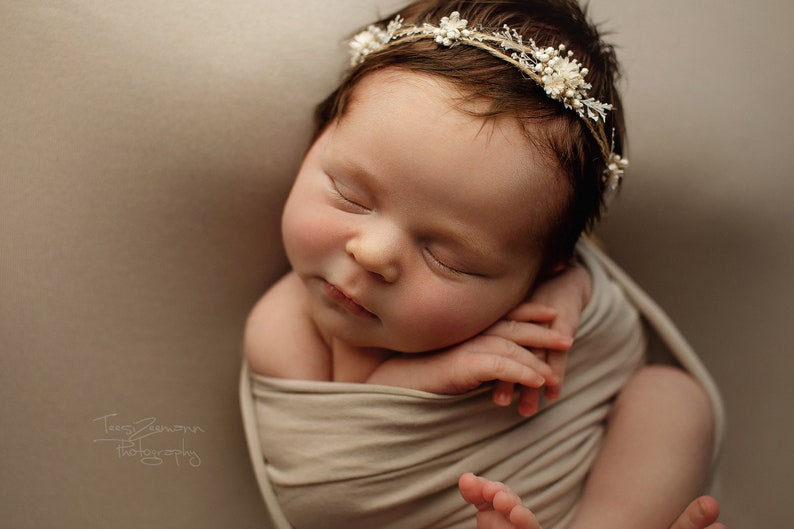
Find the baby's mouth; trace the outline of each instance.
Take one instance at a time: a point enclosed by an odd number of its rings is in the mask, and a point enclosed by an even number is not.
[[[359,317],[371,319],[378,317],[376,315],[368,310],[344,292],[334,285],[324,280],[323,287],[323,291],[330,300],[350,313]]]

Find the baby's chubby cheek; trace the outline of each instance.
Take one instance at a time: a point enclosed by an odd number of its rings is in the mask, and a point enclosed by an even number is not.
[[[297,224],[293,223],[284,226],[282,230],[283,238],[286,251],[290,255],[300,256],[304,258],[318,258],[324,251],[327,245],[328,237],[323,232],[326,228],[320,223],[313,223],[304,218],[301,223]]]
[[[328,246],[333,244],[333,230],[327,221],[319,214],[305,209],[299,210],[289,207],[289,202],[283,213],[281,228],[285,249],[290,260],[294,258],[310,258],[315,259],[328,250]]]
[[[482,332],[499,319],[500,313],[478,310],[474,302],[459,301],[449,298],[445,298],[436,303],[427,302],[404,312],[406,327],[412,329],[408,335],[412,337],[411,342],[411,348],[420,351],[434,350],[450,346],[466,340]]]

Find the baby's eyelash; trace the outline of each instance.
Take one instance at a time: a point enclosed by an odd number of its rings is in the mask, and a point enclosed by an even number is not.
[[[436,257],[430,250],[426,248],[425,251],[426,254],[435,265],[439,267],[445,271],[458,275],[477,275],[467,272],[463,271],[447,264]]]
[[[332,193],[335,198],[349,206],[362,210],[369,211],[369,208],[349,198],[340,192],[338,188],[333,180],[331,180]]]

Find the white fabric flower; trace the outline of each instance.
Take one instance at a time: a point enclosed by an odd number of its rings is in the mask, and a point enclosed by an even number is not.
[[[607,166],[604,172],[604,181],[608,189],[612,191],[616,190],[619,186],[623,177],[625,170],[629,163],[627,159],[622,157],[615,152],[611,152],[609,158]]]
[[[576,89],[580,87],[584,84],[584,81],[579,63],[574,60],[570,60],[568,56],[564,58],[561,58],[555,63],[554,67],[558,75],[564,79],[567,86]]]
[[[382,48],[390,39],[390,35],[379,26],[370,25],[366,30],[359,33],[353,37],[349,43],[351,58],[351,65],[354,66],[361,63],[367,55]]]
[[[443,17],[440,22],[439,27],[434,28],[433,32],[436,42],[448,47],[458,40],[462,37],[468,37],[471,32],[467,29],[468,21],[465,19],[461,19],[459,12],[456,11],[451,13],[449,17]]]

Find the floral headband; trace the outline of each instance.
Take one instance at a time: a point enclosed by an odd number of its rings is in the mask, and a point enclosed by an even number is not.
[[[445,47],[452,47],[459,44],[473,46],[513,65],[542,88],[548,97],[563,104],[565,108],[575,111],[585,123],[600,147],[606,166],[602,179],[609,190],[615,190],[621,183],[628,160],[614,152],[614,142],[607,136],[604,125],[607,112],[613,108],[611,104],[601,102],[589,96],[587,92],[592,86],[584,80],[588,72],[561,43],[557,48],[539,48],[531,38],[527,42],[514,30],[505,25],[501,31],[487,32],[479,27],[469,27],[467,21],[456,11],[442,18],[438,26],[426,23],[421,26],[410,24],[403,24],[404,20],[398,15],[385,28],[373,25],[354,36],[350,42],[351,66],[362,64],[368,55],[399,41],[414,41],[430,39]]]

